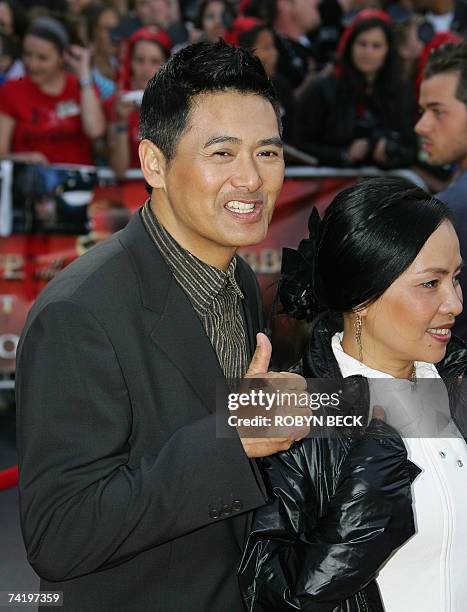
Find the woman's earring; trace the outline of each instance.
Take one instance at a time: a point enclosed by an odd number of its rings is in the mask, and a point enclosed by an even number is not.
[[[359,360],[362,364],[363,360],[363,352],[361,336],[362,334],[362,319],[361,314],[357,311],[356,316],[354,323],[355,331],[355,338],[357,343],[359,356]]]

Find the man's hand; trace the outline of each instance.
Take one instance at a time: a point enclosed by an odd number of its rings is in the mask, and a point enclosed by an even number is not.
[[[246,379],[270,379],[272,384],[274,380],[280,379],[280,385],[283,390],[292,391],[305,392],[307,388],[305,379],[301,376],[293,373],[283,372],[268,372],[272,351],[272,347],[270,342],[266,335],[262,333],[257,333],[257,346],[249,367],[245,376]],[[286,437],[268,437],[258,438],[240,437],[244,449],[248,457],[255,458],[267,456],[277,452],[287,450],[293,442],[306,436],[309,431],[307,427],[296,428],[291,428],[290,434]],[[305,412],[309,413],[308,408]]]

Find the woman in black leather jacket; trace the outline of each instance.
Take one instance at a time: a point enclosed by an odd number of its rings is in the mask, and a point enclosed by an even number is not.
[[[373,179],[343,191],[332,201],[321,223],[314,210],[310,223],[310,239],[301,242],[298,252],[285,249],[279,294],[286,313],[311,322],[308,343],[302,355],[301,370],[307,378],[347,379],[347,410],[371,417],[369,378],[395,379],[415,390],[419,378],[437,379],[448,389],[458,439],[403,439],[384,419],[372,419],[363,436],[344,432],[336,437],[309,437],[295,444],[287,451],[263,459],[262,468],[270,493],[270,503],[256,511],[238,577],[248,612],[275,612],[294,610],[329,612],[461,612],[467,594],[465,581],[456,576],[456,565],[467,542],[461,519],[467,496],[457,484],[465,476],[460,467],[467,453],[461,381],[467,362],[467,349],[449,333],[455,316],[463,309],[457,277],[461,260],[456,236],[447,207],[404,179]],[[453,545],[444,567],[440,560],[446,538]],[[443,494],[451,505],[443,503]]]
[[[386,168],[407,167],[416,160],[416,137],[413,129],[416,116],[415,100],[412,85],[402,79],[401,67],[393,39],[392,25],[389,18],[384,12],[371,9],[367,9],[360,12],[344,33],[339,44],[340,56],[333,73],[318,76],[303,92],[298,105],[297,126],[297,147],[317,158],[320,165],[341,166],[377,165]]]

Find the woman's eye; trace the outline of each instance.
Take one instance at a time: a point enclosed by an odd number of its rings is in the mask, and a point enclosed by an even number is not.
[[[423,283],[422,284],[423,287],[430,288],[436,288],[439,282],[438,280],[431,280]]]
[[[230,153],[226,151],[216,151],[214,154],[214,156],[227,157],[231,154]]]

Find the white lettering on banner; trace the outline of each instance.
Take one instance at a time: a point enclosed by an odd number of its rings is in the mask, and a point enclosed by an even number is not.
[[[13,304],[17,299],[18,298],[14,295],[10,295],[4,294],[5,295],[0,295],[0,300],[2,303],[2,309],[4,314],[11,314],[13,310]]]
[[[14,359],[16,355],[16,352],[19,340],[19,336],[14,334],[5,334],[0,336],[0,359]]]
[[[17,254],[0,254],[0,274],[3,267],[3,271],[2,275],[5,280],[22,280],[24,277],[24,261],[23,257]]]

